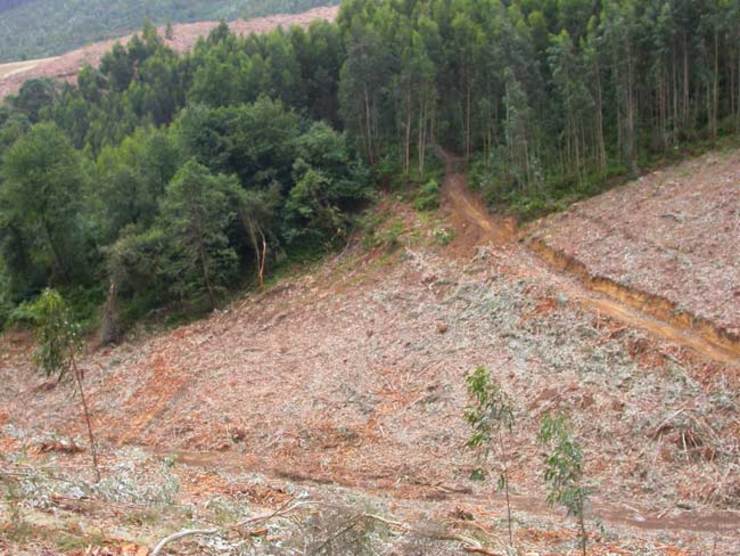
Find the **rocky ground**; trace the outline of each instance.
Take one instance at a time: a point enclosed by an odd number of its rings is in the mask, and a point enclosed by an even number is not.
[[[542,449],[535,440],[540,420],[546,412],[566,411],[585,450],[587,479],[594,492],[589,510],[590,554],[732,554],[740,551],[740,421],[738,417],[740,369],[735,361],[693,348],[682,332],[586,288],[568,274],[555,272],[517,240],[513,225],[488,217],[451,167],[445,186],[445,209],[439,214],[418,214],[399,198],[386,196],[352,244],[340,254],[192,324],[152,334],[140,332],[119,347],[91,351],[84,361],[87,388],[102,454],[104,482],[91,486],[83,424],[71,384],[52,385],[36,375],[29,360],[30,340],[24,333],[5,334],[0,352],[0,470],[6,487],[0,553],[149,554],[159,540],[186,527],[207,530],[207,534],[187,536],[164,547],[173,554],[408,554],[507,553],[505,505],[493,482],[471,480],[479,461],[464,447],[469,431],[462,417],[466,404],[465,375],[484,364],[516,402],[516,428],[510,441],[516,545],[519,554],[573,554],[577,546],[575,522],[544,503]]]

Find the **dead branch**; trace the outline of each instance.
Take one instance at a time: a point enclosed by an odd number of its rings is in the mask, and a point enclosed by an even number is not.
[[[473,539],[457,534],[445,534],[443,535],[435,535],[434,538],[441,540],[457,541],[463,544],[463,549],[467,552],[487,555],[492,556],[501,556],[501,553],[492,552],[487,550],[479,543]],[[409,532],[423,533],[415,530],[412,526],[400,522],[389,520],[378,515],[365,513],[362,517],[375,520],[393,527]]]
[[[166,545],[190,536],[209,536],[240,528],[255,523],[267,521],[273,518],[287,514],[298,508],[311,503],[307,501],[297,502],[290,500],[273,512],[248,518],[237,523],[223,528],[199,529],[186,529],[175,533],[161,540],[152,551],[150,556],[158,556]]]
[[[275,511],[271,513],[258,516],[251,517],[241,521],[229,528],[235,528],[260,522],[266,521],[290,513],[296,509],[311,503],[310,501],[294,502],[293,498],[280,507]]]
[[[175,533],[163,539],[156,545],[151,554],[151,556],[158,556],[166,545],[189,536],[201,535],[206,536],[214,535],[220,532],[222,529],[215,528],[213,529],[197,529],[183,530]]]
[[[469,553],[481,554],[489,556],[501,556],[501,553],[493,552],[479,546],[464,546],[464,550]]]
[[[359,514],[354,516],[349,520],[347,525],[343,527],[328,537],[315,551],[316,554],[320,554],[322,550],[336,539],[340,537],[345,533],[349,531],[354,528],[357,524],[360,518],[365,516],[363,514]]]

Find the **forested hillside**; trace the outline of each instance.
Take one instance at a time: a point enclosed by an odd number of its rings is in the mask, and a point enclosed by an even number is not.
[[[0,0],[0,12],[2,12],[21,5],[29,3],[35,0]]]
[[[85,68],[76,87],[32,80],[0,110],[2,295],[6,315],[48,285],[66,290],[81,306],[105,303],[112,328],[164,305],[188,311],[214,307],[226,291],[261,280],[275,262],[340,244],[351,230],[352,215],[372,198],[371,183],[425,182],[436,144],[460,153],[472,164],[478,185],[490,200],[528,215],[598,189],[612,175],[637,173],[642,165],[699,141],[711,141],[740,129],[740,1],[526,0],[476,0],[382,1],[346,0],[337,22],[239,39],[222,24],[188,54],[180,56],[165,46],[151,25],[126,47],[116,46],[97,68]]]
[[[246,18],[282,13],[297,13],[318,6],[339,4],[337,0],[118,0],[114,2],[102,0],[0,0],[0,12],[4,12],[0,20],[0,62],[22,60],[57,55],[89,43],[123,35],[141,28],[146,21],[150,21],[156,25],[207,20]]]

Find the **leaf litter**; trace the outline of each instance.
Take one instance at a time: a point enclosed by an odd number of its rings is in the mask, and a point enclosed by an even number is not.
[[[597,489],[591,516],[605,524],[595,537],[594,553],[662,554],[668,545],[679,554],[730,553],[737,549],[738,471],[738,374],[736,368],[705,360],[686,349],[583,307],[516,244],[485,243],[459,229],[448,248],[434,240],[433,223],[420,223],[402,203],[384,204],[406,224],[398,247],[365,249],[358,243],[325,263],[264,293],[250,295],[205,319],[170,331],[140,336],[121,346],[91,353],[85,361],[94,421],[103,445],[106,481],[88,496],[106,503],[178,508],[174,517],[156,517],[146,539],[189,525],[222,525],[301,496],[317,503],[291,516],[282,516],[263,530],[191,537],[176,549],[216,554],[301,553],[296,543],[328,553],[324,542],[346,541],[360,553],[457,553],[472,538],[503,554],[503,507],[493,485],[470,480],[477,463],[465,449],[465,373],[485,364],[517,403],[520,434],[514,441],[513,504],[518,521],[517,543],[528,550],[567,553],[577,543],[573,526],[544,507],[539,448],[534,441],[540,417],[549,410],[568,410],[586,452],[586,474]],[[67,478],[84,476],[85,455],[31,450],[48,431],[77,443],[83,432],[64,386],[38,390],[22,336],[4,337],[0,377],[7,386],[0,394],[6,425],[1,439],[13,436],[13,452],[33,466],[52,465],[67,469]],[[366,515],[388,516],[408,528],[380,523]],[[20,460],[2,456],[2,466],[18,466]],[[472,514],[473,522],[449,517]]]

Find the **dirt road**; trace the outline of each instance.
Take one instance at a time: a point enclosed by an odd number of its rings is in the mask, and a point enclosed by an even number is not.
[[[696,330],[689,324],[662,321],[643,311],[650,301],[626,295],[615,285],[611,288],[598,284],[598,290],[588,288],[590,281],[587,276],[574,275],[564,272],[556,274],[552,272],[559,265],[550,258],[551,264],[542,264],[548,262],[548,254],[536,249],[528,249],[518,235],[511,219],[506,219],[490,214],[481,199],[471,192],[467,186],[465,174],[460,171],[461,160],[445,153],[446,173],[443,191],[453,219],[464,222],[481,232],[475,241],[488,242],[511,249],[512,260],[520,260],[528,267],[526,272],[538,271],[553,274],[552,281],[565,293],[589,309],[613,318],[631,327],[642,329],[660,338],[685,346],[710,359],[725,364],[740,366],[740,343],[722,341]],[[532,250],[538,256],[532,258]]]
[[[467,188],[463,171],[451,163],[444,187],[444,207],[439,213],[420,213],[395,196],[382,194],[371,215],[373,223],[342,252],[297,270],[261,294],[246,295],[205,318],[171,329],[135,333],[119,346],[90,351],[82,363],[106,478],[140,460],[144,478],[172,459],[180,486],[175,500],[184,507],[207,507],[212,499],[231,500],[259,485],[286,497],[301,492],[320,502],[338,498],[351,507],[378,507],[378,513],[413,525],[481,531],[494,553],[505,553],[505,507],[492,482],[471,479],[481,462],[464,446],[471,432],[462,415],[469,400],[464,377],[475,367],[486,365],[517,406],[517,429],[507,443],[513,455],[512,491],[517,524],[515,539],[523,553],[573,554],[574,522],[543,503],[542,448],[536,438],[544,413],[566,411],[584,451],[586,475],[594,491],[591,518],[601,520],[603,534],[592,527],[593,555],[624,554],[688,556],[738,553],[740,479],[737,474],[740,373],[697,339],[585,286],[568,273],[554,270],[519,240],[514,222],[494,217]],[[68,387],[44,384],[30,361],[30,339],[21,334],[0,336],[0,452],[36,453],[49,434],[84,441],[84,428]],[[60,464],[75,479],[86,474],[86,456],[43,452],[37,456]],[[459,554],[460,543],[438,550],[394,553]],[[92,513],[90,521],[101,524],[100,513]],[[110,523],[120,526],[121,516],[110,516]],[[139,525],[129,532],[139,540]]]

